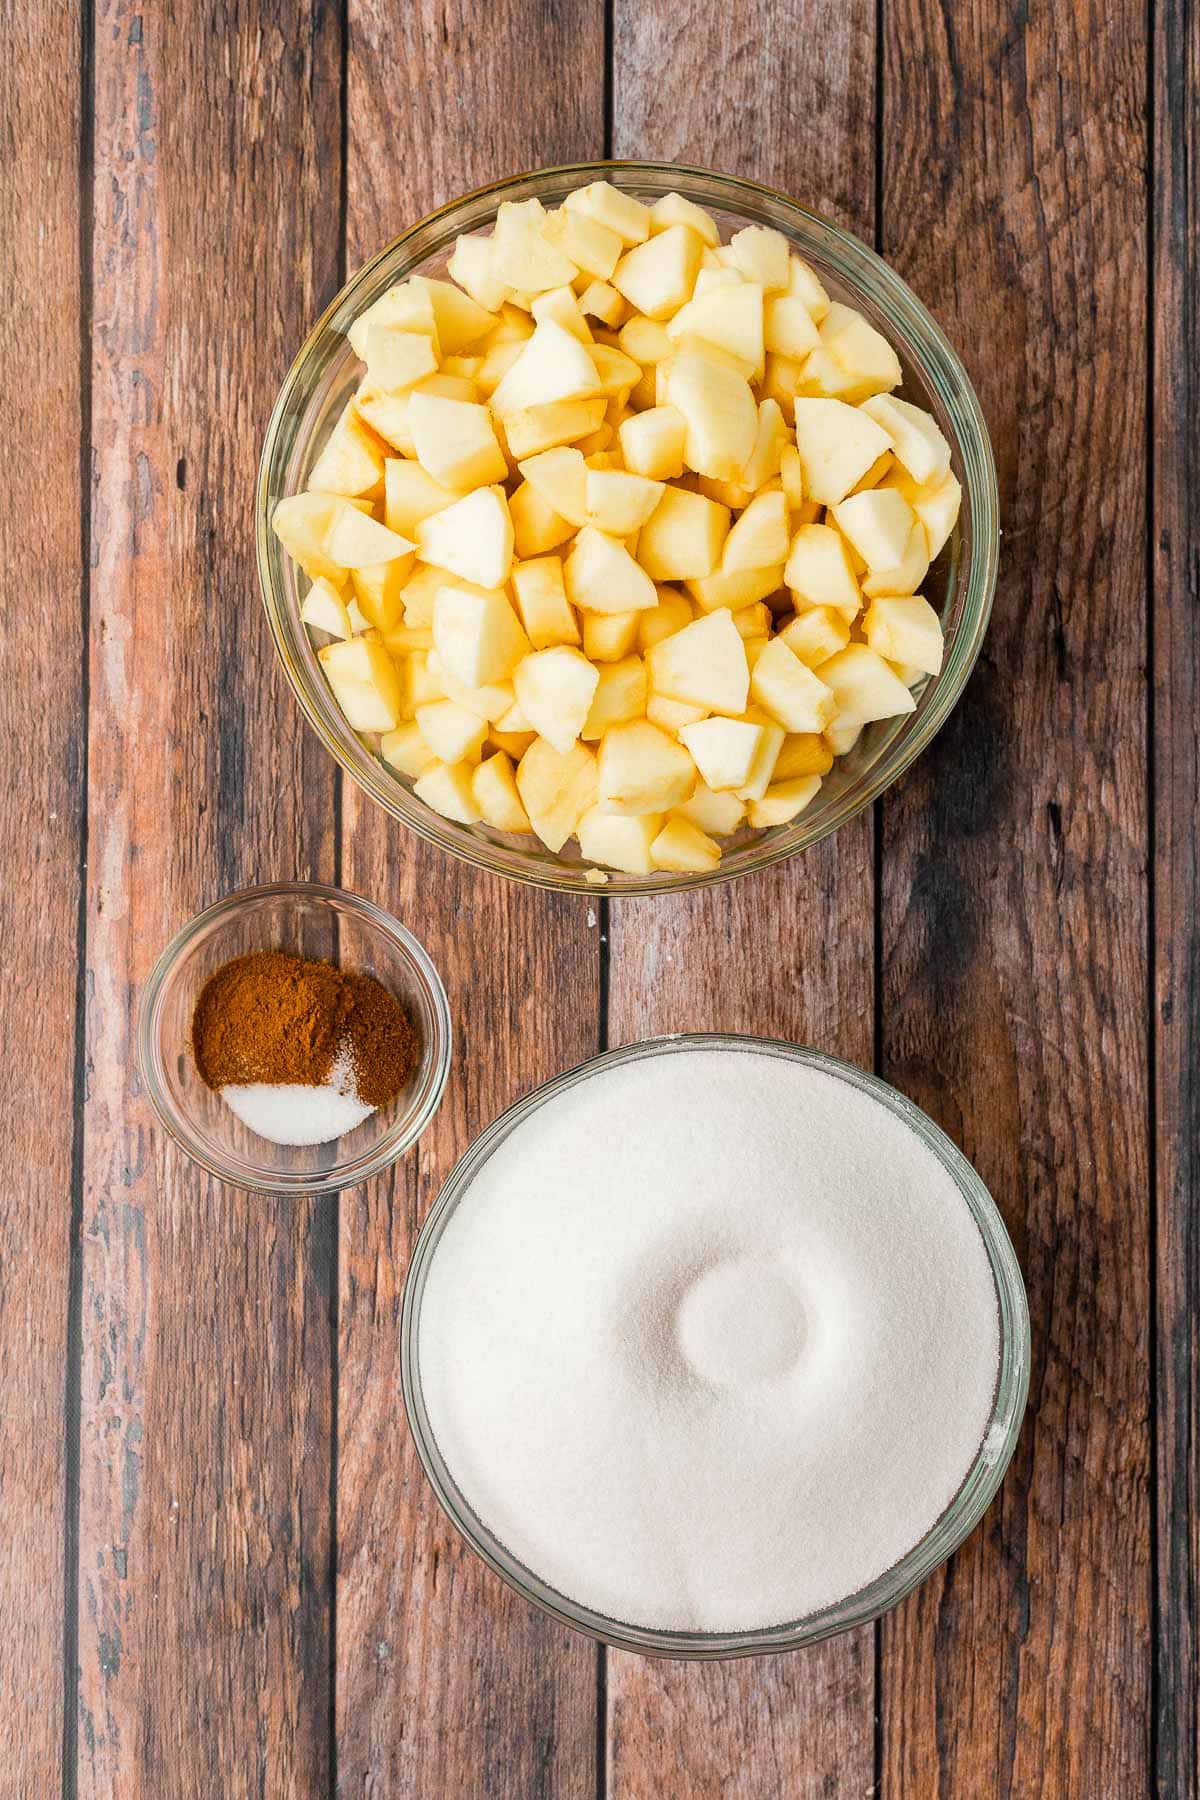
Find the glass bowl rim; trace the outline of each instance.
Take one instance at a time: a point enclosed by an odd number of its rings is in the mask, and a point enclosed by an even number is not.
[[[447,1176],[417,1238],[405,1278],[401,1319],[401,1378],[407,1417],[420,1462],[443,1512],[468,1545],[506,1585],[559,1622],[611,1647],[649,1656],[685,1660],[715,1660],[793,1650],[865,1624],[891,1610],[955,1552],[973,1531],[998,1490],[1011,1461],[1026,1408],[1031,1362],[1029,1307],[1019,1263],[998,1207],[981,1177],[950,1138],[915,1103],[879,1077],[812,1047],[757,1034],[697,1032],[657,1036],[600,1052],[518,1098],[480,1133]],[[651,1629],[613,1620],[550,1587],[498,1542],[461,1494],[436,1445],[421,1392],[418,1341],[419,1307],[434,1254],[448,1221],[493,1151],[537,1108],[601,1070],[681,1050],[744,1050],[795,1061],[841,1079],[878,1100],[914,1132],[954,1178],[983,1239],[996,1288],[1000,1343],[997,1383],[988,1429],[956,1495],[920,1541],[869,1586],[802,1619],[770,1627],[723,1633],[699,1633]]]
[[[536,168],[471,189],[421,217],[379,250],[339,290],[305,338],[284,379],[265,431],[255,496],[256,552],[260,591],[276,650],[302,712],[335,762],[377,805],[421,838],[470,865],[521,884],[559,892],[618,897],[668,895],[714,885],[764,870],[816,844],[871,806],[928,747],[960,699],[982,646],[992,608],[999,554],[999,500],[994,458],[985,417],[966,369],[942,329],[907,283],[864,241],[818,211],[756,181],[682,163],[605,158]],[[671,178],[686,189],[691,182],[722,191],[736,212],[738,196],[784,209],[827,237],[841,279],[861,293],[868,272],[873,285],[868,298],[885,312],[900,336],[900,347],[919,368],[952,417],[973,519],[972,554],[964,569],[962,615],[942,671],[934,679],[924,711],[911,733],[882,753],[848,802],[844,797],[819,826],[784,828],[757,840],[745,862],[731,868],[724,859],[714,870],[654,879],[620,874],[620,885],[587,880],[586,867],[508,859],[485,841],[449,827],[381,768],[360,767],[346,751],[331,724],[332,698],[319,692],[293,648],[293,624],[272,575],[271,486],[281,434],[296,395],[305,391],[310,360],[316,355],[335,318],[408,243],[457,212],[541,181],[612,176]]]
[[[137,1067],[144,1090],[161,1125],[183,1153],[212,1176],[243,1191],[300,1198],[356,1186],[386,1170],[418,1140],[436,1114],[444,1094],[453,1053],[453,1026],[447,996],[438,970],[422,944],[399,920],[369,899],[329,883],[283,881],[249,886],[229,892],[196,913],[181,926],[157,957],[143,985],[137,1014]],[[391,942],[408,961],[428,999],[435,1023],[430,1049],[429,1091],[420,1107],[405,1120],[397,1120],[372,1149],[348,1161],[311,1174],[257,1173],[254,1178],[211,1155],[197,1140],[172,1103],[159,1071],[158,1031],[164,994],[168,981],[202,929],[257,902],[274,898],[336,902]]]

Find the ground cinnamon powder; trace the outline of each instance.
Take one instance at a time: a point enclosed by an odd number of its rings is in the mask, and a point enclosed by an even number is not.
[[[230,960],[212,975],[200,993],[193,1019],[193,1048],[199,1072],[210,1089],[251,1083],[325,1085],[341,1051],[348,1055],[359,1099],[375,1108],[389,1103],[409,1080],[418,1060],[418,1037],[404,1008],[384,986],[369,975],[341,971],[329,962],[278,952],[258,952]]]

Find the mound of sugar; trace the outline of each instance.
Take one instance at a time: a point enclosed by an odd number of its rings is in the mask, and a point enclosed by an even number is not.
[[[449,1222],[431,1264],[419,1320],[419,1365],[431,1425],[449,1469],[471,1507],[507,1548],[551,1587],[609,1617],[652,1629],[745,1631],[798,1619],[859,1590],[897,1562],[936,1523],[963,1481],[988,1427],[998,1370],[1000,1321],[985,1244],[953,1179],[915,1134],[881,1104],[833,1075],[760,1053],[687,1049],[600,1071],[530,1115],[487,1160]]]

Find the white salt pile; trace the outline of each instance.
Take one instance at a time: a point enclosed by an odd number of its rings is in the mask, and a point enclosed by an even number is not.
[[[915,1134],[877,1101],[827,1073],[752,1052],[683,1050],[597,1073],[530,1116],[490,1157],[452,1217],[432,1261],[419,1321],[419,1363],[429,1417],[443,1457],[470,1506],[512,1553],[557,1591],[614,1619],[653,1629],[743,1631],[799,1619],[860,1589],[894,1565],[936,1523],[961,1484],[988,1428],[999,1362],[996,1292],[983,1240],[953,1180]]]
[[[358,1097],[353,1067],[348,1052],[343,1048],[324,1084],[227,1084],[218,1091],[239,1119],[258,1135],[277,1143],[292,1146],[319,1145],[339,1138],[359,1125],[377,1109]]]

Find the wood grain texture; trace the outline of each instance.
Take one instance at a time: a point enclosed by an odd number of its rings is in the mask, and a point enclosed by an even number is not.
[[[592,1799],[595,1790],[596,1654],[587,1641],[559,1629],[511,1595],[463,1547],[438,1510],[412,1447],[400,1399],[398,1323],[401,1287],[417,1229],[455,1160],[478,1130],[517,1095],[597,1049],[599,1022],[599,943],[586,901],[542,895],[466,869],[391,825],[348,786],[344,804],[343,879],[399,914],[426,944],[448,987],[456,1034],[454,1066],[440,1115],[418,1150],[388,1178],[342,1199],[339,1364],[337,1713],[339,1791],[348,1795],[418,1794],[425,1800]],[[486,15],[470,4],[374,5],[351,0],[348,81],[348,259],[352,268],[432,206],[479,184],[530,167],[603,153],[603,12],[598,0],[573,0],[550,9],[529,0],[505,0]],[[397,84],[378,80],[384,64],[404,72]]]
[[[869,239],[873,230],[874,7],[862,4],[647,4],[618,0],[615,18],[614,151],[747,174],[826,211]],[[689,897],[611,903],[608,1036],[615,1043],[676,1030],[725,1028],[807,1041],[870,1068],[873,1048],[873,912],[872,821],[867,815],[790,865]],[[869,1628],[799,1655],[709,1666],[646,1661],[614,1652],[607,1667],[609,1792],[621,1800],[667,1792],[681,1800],[761,1800],[869,1792],[873,1779],[874,1642]]]
[[[80,20],[74,4],[47,5],[31,41],[11,8],[0,8],[0,289],[0,588],[6,600],[0,612],[0,843],[4,845],[5,879],[0,884],[0,925],[5,947],[0,1003],[0,1038],[8,1048],[6,1090],[10,1121],[0,1152],[0,1353],[7,1376],[0,1414],[0,1778],[7,1793],[29,1800],[58,1788],[62,1755],[67,1334],[72,1215],[75,1016],[84,757],[80,435],[84,401],[80,372]]]
[[[336,284],[336,234],[326,226],[326,182],[338,163],[338,32],[332,16],[216,1],[185,13],[106,0],[96,13],[93,609],[90,746],[80,1577],[79,1793],[94,1796],[324,1795],[329,1700],[332,1204],[289,1203],[225,1191],[195,1174],[155,1128],[132,1073],[137,992],[157,951],[194,909],[246,880],[333,873],[333,778],[284,689],[256,593],[251,516],[258,447],[272,398],[305,324]]]
[[[1200,148],[1200,16],[1187,0],[1174,0],[1156,9],[1153,72],[1155,85],[1152,451],[1154,872],[1153,1012],[1157,1161],[1157,1658],[1156,1777],[1160,1800],[1195,1800],[1200,1793],[1200,959],[1196,909],[1200,900],[1200,633],[1200,540],[1195,499],[1200,478],[1200,346],[1196,333],[1200,288],[1200,194],[1195,177]]]
[[[1146,1008],[1145,367],[1146,41],[1142,11],[1090,5],[1021,10],[985,0],[964,11],[921,0],[890,0],[885,10],[883,248],[964,350],[993,434],[1003,500],[1002,572],[989,639],[963,701],[932,750],[883,802],[884,1073],[942,1123],[987,1180],[1009,1226],[1026,1277],[1033,1324],[1032,1402],[1014,1463],[982,1529],[883,1626],[883,1787],[886,1795],[1142,1796],[1150,1784],[1149,1279]]]

